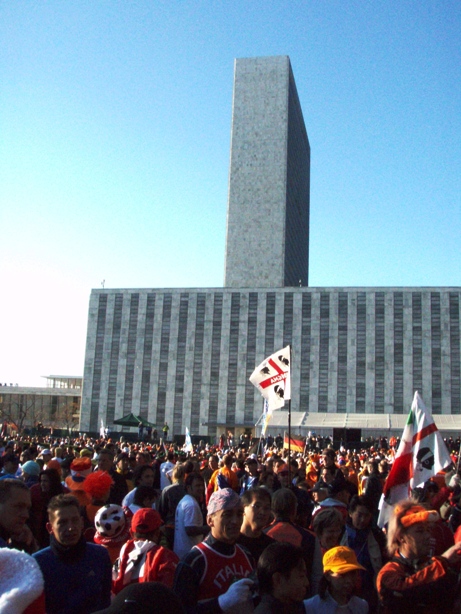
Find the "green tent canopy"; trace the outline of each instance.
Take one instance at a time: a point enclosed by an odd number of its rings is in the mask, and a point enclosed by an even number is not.
[[[136,416],[132,413],[130,413],[118,419],[113,421],[113,424],[126,427],[138,427],[141,423],[145,427],[155,427],[155,425],[144,418],[140,416]]]

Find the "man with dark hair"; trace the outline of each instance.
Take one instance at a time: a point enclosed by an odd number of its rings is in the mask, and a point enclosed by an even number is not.
[[[302,550],[298,547],[288,543],[280,543],[274,542],[265,549],[258,562],[257,571],[259,590],[262,599],[254,614],[279,614],[285,612],[292,614],[303,614],[304,610],[303,601],[306,597],[309,582]]]
[[[272,510],[275,517],[274,522],[264,532],[277,541],[291,543],[291,544],[302,548],[307,569],[308,576],[311,589],[311,594],[316,594],[322,573],[322,557],[320,545],[318,540],[312,533],[295,523],[297,515],[297,500],[295,495],[290,489],[282,488],[274,493],[272,497]]]
[[[124,498],[128,493],[128,485],[125,477],[116,471],[114,464],[114,460],[115,456],[111,449],[106,447],[99,451],[97,468],[95,469],[105,471],[111,476],[113,482],[110,491],[108,502],[121,505]]]
[[[111,565],[109,555],[105,547],[91,543],[87,543],[83,536],[83,524],[78,501],[74,496],[65,494],[54,497],[48,505],[48,519],[47,528],[50,534],[50,546],[41,550],[33,555],[40,567],[45,581],[46,614],[87,614],[110,606],[111,580]]]
[[[270,493],[267,489],[260,487],[255,487],[246,491],[241,497],[244,513],[243,522],[237,542],[248,550],[252,556],[256,564],[265,548],[270,544],[274,543],[274,539],[264,533],[263,530],[270,523],[271,517],[271,497]]]
[[[244,464],[246,472],[241,479],[240,477],[239,486],[240,490],[239,491],[241,495],[248,490],[257,486],[259,481],[258,464],[257,459],[250,456],[246,459]]]
[[[30,492],[25,483],[19,480],[7,478],[0,481],[0,548],[11,546],[26,550],[30,553],[36,549],[35,542],[33,535],[26,523],[28,519],[31,506],[31,497]]]
[[[186,494],[179,502],[177,506],[175,516],[174,551],[180,559],[189,552],[193,546],[201,542],[203,538],[209,531],[208,525],[204,524],[204,520],[201,505],[203,503],[205,495],[205,490],[203,477],[198,473],[193,472],[187,476],[184,483]]]
[[[186,467],[185,463],[177,463],[174,467],[172,477],[173,483],[163,489],[158,503],[157,508],[165,524],[164,531],[165,536],[169,548],[173,550],[174,544],[175,516],[177,505],[186,493],[184,482],[186,475]]]

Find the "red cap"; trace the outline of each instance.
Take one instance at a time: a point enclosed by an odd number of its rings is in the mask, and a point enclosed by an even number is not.
[[[131,529],[132,533],[149,533],[155,531],[164,523],[160,515],[157,511],[150,508],[140,508],[133,516],[131,524]]]

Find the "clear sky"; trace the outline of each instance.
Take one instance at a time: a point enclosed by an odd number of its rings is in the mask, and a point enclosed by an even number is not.
[[[0,382],[34,385],[46,374],[83,375],[88,302],[91,288],[109,288],[218,287],[223,285],[224,253],[234,58],[284,54],[290,56],[311,147],[311,205],[310,286],[461,286],[461,3],[457,0],[400,0],[393,2],[338,0],[243,1],[73,0],[0,1]]]

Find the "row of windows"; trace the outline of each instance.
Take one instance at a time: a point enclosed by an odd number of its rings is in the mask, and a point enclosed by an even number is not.
[[[421,292],[356,292],[352,298],[348,292],[318,292],[313,315],[313,293],[302,291],[301,310],[293,292],[231,292],[229,306],[223,292],[181,293],[178,315],[173,314],[173,293],[147,293],[144,316],[140,314],[140,294],[115,294],[110,302],[108,294],[100,294],[94,332],[94,362],[84,381],[91,381],[91,429],[97,429],[99,403],[106,398],[108,424],[114,419],[118,406],[125,414],[132,410],[136,386],[140,386],[141,414],[148,418],[153,405],[158,425],[171,415],[167,405],[167,391],[173,400],[173,421],[175,429],[180,427],[184,408],[188,405],[195,428],[199,427],[199,408],[203,398],[207,398],[209,426],[216,426],[219,401],[225,388],[227,423],[235,422],[238,403],[243,401],[244,421],[251,422],[254,412],[255,391],[247,379],[257,363],[276,350],[276,338],[295,345],[299,374],[299,410],[307,410],[314,400],[318,412],[329,412],[333,398],[338,412],[350,411],[350,392],[355,383],[355,411],[361,413],[368,411],[384,413],[391,394],[394,413],[404,412],[408,403],[405,377],[412,379],[413,389],[431,395],[432,411],[439,414],[449,394],[451,413],[460,413],[460,309],[459,292],[449,292],[449,326],[442,328],[441,292],[431,292],[425,304],[429,304],[430,314],[423,315],[423,296]],[[423,379],[423,339],[429,339],[430,355],[425,364],[430,367],[429,382]],[[122,346],[125,362],[123,384],[118,381]],[[243,399],[239,394],[239,384],[242,380],[242,357],[245,373]],[[405,373],[406,355],[411,355],[412,373]],[[312,374],[317,378],[316,400],[312,398]],[[405,337],[404,321],[411,321],[410,336]],[[259,354],[261,332],[264,333],[264,355]],[[185,399],[186,380],[192,379],[191,391]],[[135,378],[135,364],[143,365],[140,377]],[[177,328],[173,344],[171,336],[175,320]],[[298,343],[294,338],[294,328],[301,333]],[[159,345],[155,348],[154,337],[156,325]],[[449,373],[443,373],[442,362],[449,365]],[[372,385],[372,408],[367,388]],[[371,336],[373,355],[367,355]],[[186,365],[192,365],[191,379],[188,374]],[[166,390],[171,380],[175,390]],[[332,380],[336,382],[334,394],[331,389]],[[336,309],[337,323],[331,321]],[[155,320],[156,308],[162,311]],[[313,321],[318,332],[313,336]],[[157,399],[150,399],[153,389]],[[156,376],[152,381],[154,362]],[[391,374],[385,360],[390,361]],[[393,389],[389,394],[389,378]],[[203,380],[208,390],[204,394]],[[142,356],[136,354],[141,346]],[[449,380],[449,391],[444,381]],[[169,354],[173,345],[174,356]]]

